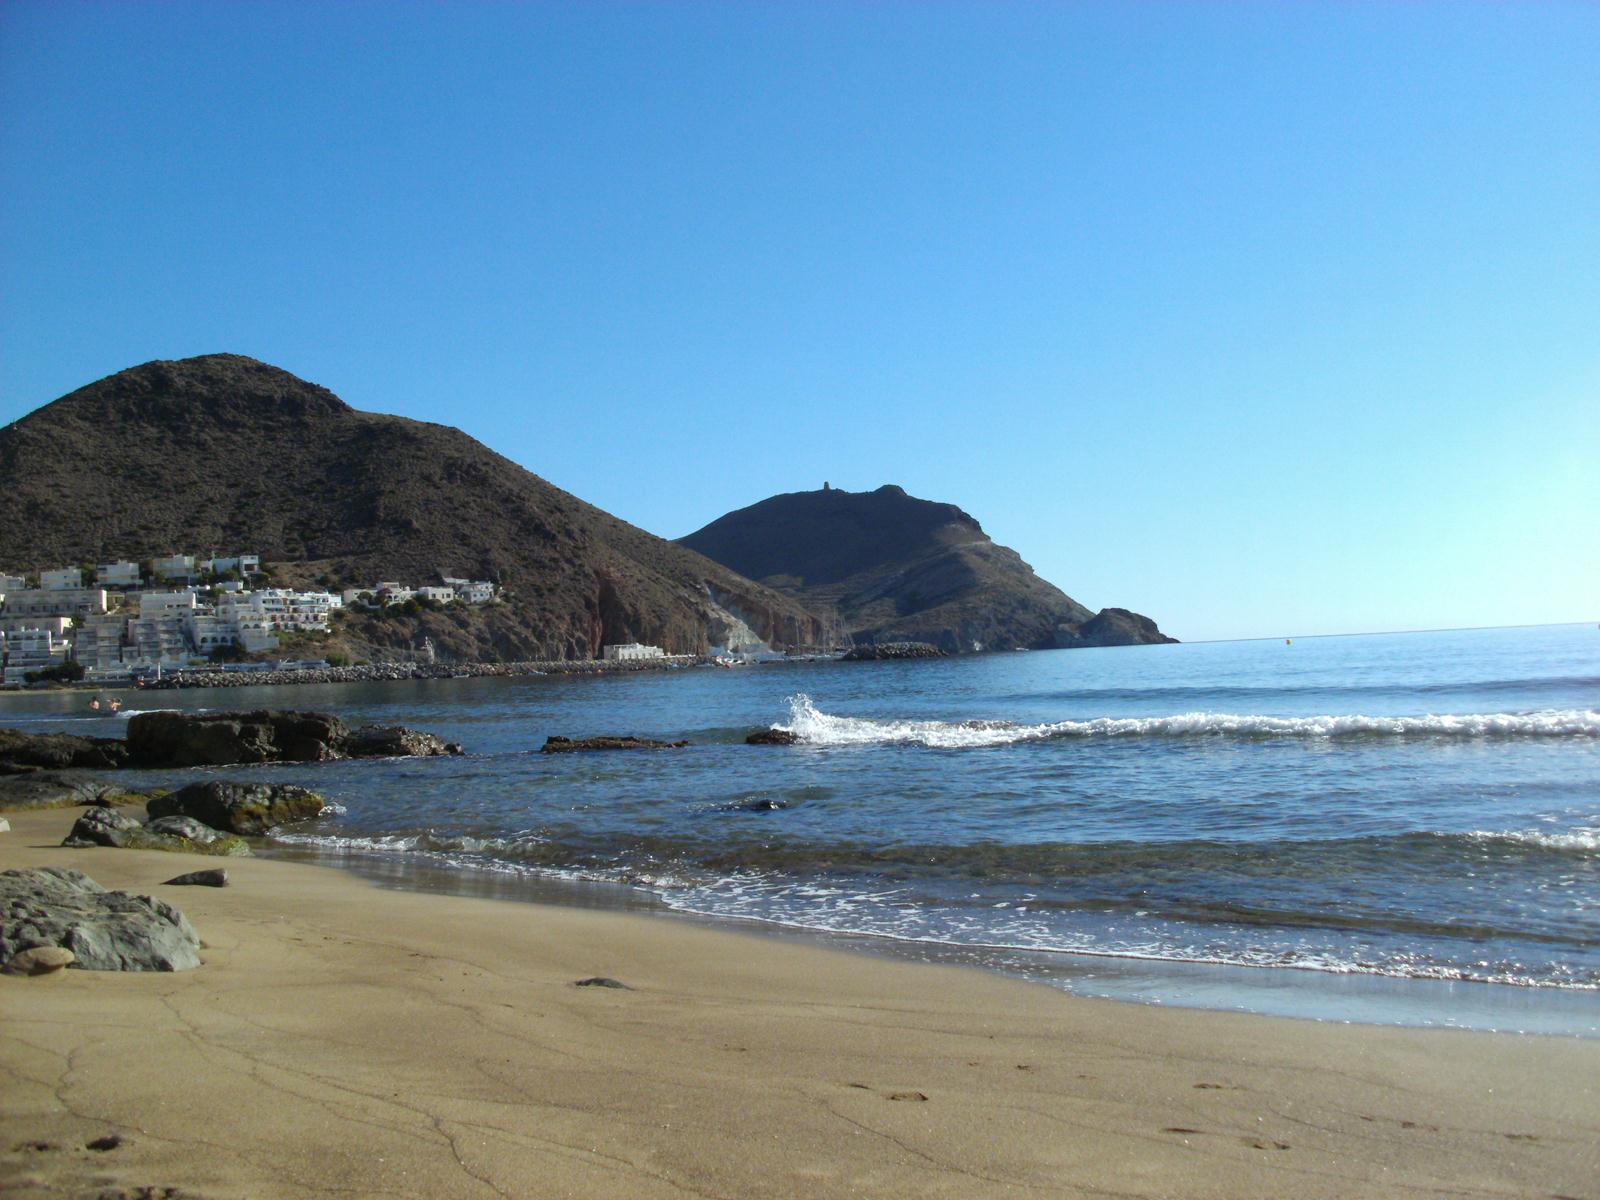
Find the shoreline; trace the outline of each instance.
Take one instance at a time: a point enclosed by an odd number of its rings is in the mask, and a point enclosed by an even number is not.
[[[199,970],[163,975],[69,971],[38,979],[0,978],[6,1146],[0,1149],[0,1190],[23,1196],[80,1195],[100,1188],[179,1187],[205,1197],[300,1195],[329,1190],[412,1196],[953,1195],[1340,1196],[1452,1191],[1474,1194],[1594,1195],[1600,1043],[1582,1039],[1330,1024],[1089,999],[975,969],[902,962],[640,915],[383,889],[348,872],[264,857],[228,860],[228,889],[162,887],[162,879],[215,861],[155,852],[57,847],[76,810],[10,813],[13,831],[0,835],[0,867],[75,866],[106,886],[156,895],[182,908],[207,944]],[[629,990],[572,986],[596,974],[621,980]],[[83,1148],[109,1132],[124,1140],[111,1152]]]
[[[269,839],[257,851],[267,858],[346,872],[384,889],[631,914],[654,920],[676,920],[709,929],[892,961],[941,964],[1046,986],[1071,996],[1123,1004],[1233,1013],[1338,1024],[1600,1039],[1600,994],[1584,989],[1520,986],[1478,979],[1444,979],[1292,967],[915,939],[720,913],[676,905],[648,885],[503,865],[476,864],[429,852],[420,858],[368,848]]]

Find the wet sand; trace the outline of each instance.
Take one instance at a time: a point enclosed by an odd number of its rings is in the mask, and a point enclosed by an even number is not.
[[[172,975],[69,971],[39,978],[0,977],[0,1195],[77,1196],[177,1187],[190,1196],[641,1197],[698,1196],[1600,1196],[1600,1040],[1328,1024],[1090,1000],[971,969],[894,962],[656,917],[383,890],[347,873],[302,864],[58,847],[77,810],[6,814],[14,829],[0,836],[0,867],[72,865],[106,886],[156,895],[183,909],[206,943],[202,969]],[[233,883],[222,890],[161,885],[178,872],[226,864]],[[614,977],[627,989],[574,986],[591,976]]]

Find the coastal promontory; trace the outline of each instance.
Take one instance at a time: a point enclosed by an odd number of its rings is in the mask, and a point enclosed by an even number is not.
[[[915,498],[893,484],[867,493],[832,488],[778,495],[726,515],[679,541],[722,565],[789,595],[814,612],[836,614],[856,645],[926,642],[949,653],[1171,642],[1149,618],[1117,608],[1094,612],[1037,575],[1015,550],[994,542],[973,517],[955,505]]]

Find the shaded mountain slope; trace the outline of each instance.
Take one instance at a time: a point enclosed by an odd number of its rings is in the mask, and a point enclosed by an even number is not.
[[[1109,609],[1097,615],[1037,575],[1015,551],[992,542],[975,519],[956,506],[911,497],[897,486],[887,485],[867,494],[830,489],[779,495],[726,515],[679,542],[734,570],[792,595],[813,611],[836,611],[855,642],[927,641],[951,652],[1000,649],[1169,642],[1146,617]]]
[[[731,615],[776,644],[816,644],[830,637],[825,624],[788,597],[588,505],[450,427],[354,410],[331,392],[264,363],[230,354],[144,364],[88,385],[0,430],[0,566],[18,569],[183,552],[258,552],[286,578],[319,574],[335,585],[360,586],[388,577],[417,584],[436,581],[439,573],[495,580],[505,589],[505,603],[427,622],[453,656],[472,659],[596,657],[603,643],[641,641],[691,653],[719,642]],[[364,632],[377,642],[410,643],[417,631],[401,622],[369,621]]]

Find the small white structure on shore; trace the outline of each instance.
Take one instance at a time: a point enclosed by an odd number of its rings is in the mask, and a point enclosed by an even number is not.
[[[607,661],[622,661],[659,659],[665,657],[665,651],[659,646],[634,643],[607,645],[603,647],[603,658]]]

